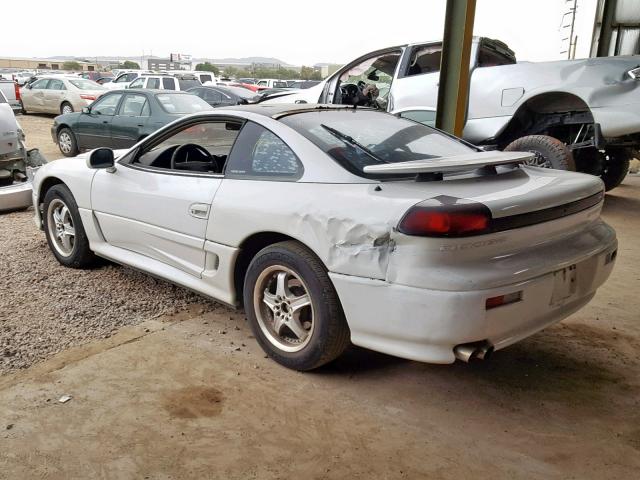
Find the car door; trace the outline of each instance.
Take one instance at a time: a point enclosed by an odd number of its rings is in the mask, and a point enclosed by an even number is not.
[[[205,235],[213,199],[223,177],[221,173],[171,168],[169,160],[176,148],[186,144],[197,144],[204,148],[212,155],[228,155],[242,123],[233,121],[234,128],[228,128],[229,120],[186,119],[161,137],[153,136],[143,143],[140,148],[126,156],[117,165],[114,173],[103,170],[97,171],[93,181],[91,195],[92,206],[104,237],[109,244],[153,259],[197,277],[201,277],[206,265],[215,265],[215,259],[207,257],[204,249]]]
[[[63,81],[59,79],[51,79],[48,84],[46,89],[43,91],[44,95],[43,100],[45,110],[50,113],[60,113],[60,106],[65,98],[66,88]]]
[[[149,102],[146,95],[138,93],[127,93],[122,100],[116,115],[112,118],[111,125],[111,148],[129,148],[138,142],[149,120],[151,112]]]
[[[90,149],[100,147],[109,147],[112,145],[111,132],[111,123],[123,94],[119,92],[105,94],[97,100],[88,108],[88,112],[83,111],[77,121],[74,132],[80,149]]]
[[[47,87],[50,80],[48,79],[41,79],[34,82],[23,97],[22,100],[24,108],[29,111],[34,111],[42,112],[45,108],[44,100]]]
[[[388,110],[395,111],[412,107],[436,107],[439,87],[440,63],[442,48],[441,43],[433,43],[406,48],[396,76],[391,86],[390,93],[390,100],[387,106]]]

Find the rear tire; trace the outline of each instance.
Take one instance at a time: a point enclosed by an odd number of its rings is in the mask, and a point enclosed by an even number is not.
[[[73,106],[68,102],[63,102],[61,105],[60,110],[61,114],[66,114],[73,113],[74,111]]]
[[[93,267],[99,263],[98,257],[91,251],[88,239],[84,230],[75,199],[69,189],[65,185],[59,184],[50,188],[45,195],[43,213],[43,224],[46,237],[49,247],[59,263],[67,267],[81,269]]]
[[[258,342],[267,355],[285,367],[303,371],[311,370],[330,362],[340,356],[350,343],[350,334],[338,296],[324,266],[314,253],[296,241],[285,241],[269,246],[258,252],[249,265],[245,278],[243,293],[245,311],[252,330]]]
[[[59,130],[57,135],[58,145],[60,150],[63,155],[68,157],[72,157],[76,156],[79,152],[76,139],[74,133],[68,127],[64,127]]]
[[[572,154],[568,147],[562,142],[556,138],[544,135],[529,135],[517,139],[509,144],[503,151],[526,151],[537,154],[534,160],[526,163],[530,165],[561,170],[576,171],[576,165]]]
[[[607,161],[604,164],[604,169],[601,175],[601,178],[604,182],[606,191],[609,191],[620,185],[628,173],[630,166],[630,161],[632,157],[632,151],[625,149],[619,149],[615,150],[606,150]]]

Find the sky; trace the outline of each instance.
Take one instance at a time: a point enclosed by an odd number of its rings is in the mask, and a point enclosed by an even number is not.
[[[311,65],[318,62],[345,63],[376,48],[442,38],[446,0],[385,0],[349,1],[321,0],[276,4],[258,0],[243,0],[239,2],[191,0],[188,5],[174,2],[155,2],[153,6],[145,2],[110,0],[104,2],[29,0],[27,9],[21,10],[21,22],[4,22],[0,53],[1,57],[45,57],[63,55],[87,57],[98,56],[167,56],[171,53],[189,54],[197,58],[218,58],[257,56],[274,57],[293,65]],[[537,61],[561,59],[561,15],[573,4],[573,0],[477,0],[474,34],[500,39],[511,47],[519,60]],[[576,31],[578,35],[577,58],[588,56],[597,0],[578,0]]]

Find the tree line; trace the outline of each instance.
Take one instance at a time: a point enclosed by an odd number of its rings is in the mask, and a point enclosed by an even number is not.
[[[221,76],[232,78],[273,78],[286,80],[288,79],[319,80],[323,79],[320,72],[311,67],[302,66],[300,71],[280,67],[272,68],[260,66],[249,69],[247,68],[240,68],[229,66],[222,69],[208,62],[196,64],[195,70],[200,71],[208,71],[213,73],[217,76]]]

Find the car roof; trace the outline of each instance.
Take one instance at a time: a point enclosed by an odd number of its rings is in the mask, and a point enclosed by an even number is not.
[[[166,94],[170,93],[175,94],[189,94],[188,92],[184,91],[161,89],[134,88],[123,88],[119,89],[114,89],[109,91],[108,94],[115,93],[138,93],[154,95],[157,94]]]
[[[220,107],[215,110],[219,111],[224,110],[230,110],[248,112],[263,115],[274,119],[278,119],[282,117],[300,113],[334,110],[334,111],[347,110],[353,110],[354,106],[343,105],[321,104],[250,104],[248,105],[239,105],[228,107]],[[358,107],[357,110],[378,111],[375,109]]]

